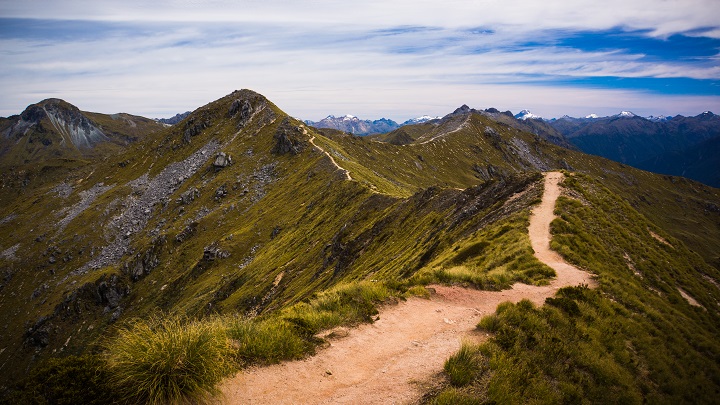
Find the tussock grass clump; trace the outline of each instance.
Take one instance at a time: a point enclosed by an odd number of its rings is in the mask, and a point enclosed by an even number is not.
[[[415,285],[407,289],[403,295],[405,297],[417,297],[429,299],[431,295],[429,290],[423,286],[419,285]]]
[[[305,303],[299,303],[282,312],[281,317],[297,325],[308,333],[313,335],[323,330],[344,324],[349,324],[372,321],[372,317],[378,313],[376,305],[392,296],[393,292],[385,284],[366,281],[352,283],[341,284],[318,294],[315,298]]]
[[[435,405],[479,405],[484,402],[475,397],[471,395],[454,388],[443,390],[431,403]]]
[[[225,322],[227,322],[227,334],[231,338],[236,349],[237,356],[241,363],[276,363],[283,360],[297,359],[301,358],[313,348],[312,344],[300,336],[292,324],[282,319],[272,318],[256,321],[243,318],[236,318]]]
[[[481,364],[482,359],[478,354],[477,348],[469,343],[463,342],[460,349],[445,362],[444,366],[444,370],[449,377],[452,385],[461,387],[470,383],[477,378],[482,369]]]
[[[107,379],[119,400],[129,403],[168,404],[192,404],[209,402],[217,391],[216,386],[228,373],[248,364],[267,364],[300,358],[311,352],[320,340],[314,336],[319,331],[337,326],[369,321],[377,312],[376,305],[399,292],[381,283],[367,282],[356,282],[336,286],[319,294],[312,300],[294,305],[283,311],[265,318],[251,319],[227,316],[198,320],[189,320],[181,317],[153,318],[149,321],[139,320],[120,330],[117,337],[107,345]]]
[[[118,336],[108,347],[107,361],[110,381],[124,400],[131,403],[168,404],[205,403],[217,392],[216,385],[230,370],[231,346],[222,323],[217,320],[190,321],[177,317],[163,318],[154,318],[148,321],[137,321],[129,327],[120,330]]]

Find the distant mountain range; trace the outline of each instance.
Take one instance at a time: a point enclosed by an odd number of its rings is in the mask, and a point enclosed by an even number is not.
[[[356,135],[366,135],[386,133],[407,125],[424,123],[430,121],[440,119],[440,117],[433,117],[426,115],[419,117],[410,119],[402,123],[398,123],[390,119],[382,118],[378,120],[362,120],[352,115],[347,115],[340,117],[330,115],[325,118],[316,122],[308,120],[303,121],[308,125],[318,128],[329,128]]]
[[[628,111],[622,111],[615,115],[603,117],[593,114],[580,118],[565,116],[560,118],[546,119],[525,109],[516,115],[509,111],[502,112],[494,108],[477,110],[464,105],[452,114],[459,114],[471,112],[485,115],[516,129],[532,133],[557,145],[604,157],[642,169],[664,174],[687,177],[720,188],[720,117],[708,111],[694,117],[654,115],[645,118]],[[397,144],[406,144],[415,141],[417,137],[412,129],[404,128],[409,125],[439,121],[441,117],[424,116],[398,123],[390,119],[363,120],[351,115],[336,117],[331,115],[317,122],[306,120],[306,124],[319,128],[329,128],[356,135],[382,135],[381,139]]]
[[[607,117],[576,118],[566,117],[550,120],[532,119],[528,120],[545,122],[562,134],[570,143],[583,152],[601,156],[639,168],[663,174],[683,176],[720,188],[720,116],[708,111],[693,117],[686,117],[679,115],[672,117],[659,116],[641,117],[625,110],[619,114]]]
[[[153,119],[156,121],[163,124],[172,125],[176,124],[184,119],[190,115],[192,113],[189,111],[187,111],[183,113],[179,113],[174,116],[170,118],[159,118]]]

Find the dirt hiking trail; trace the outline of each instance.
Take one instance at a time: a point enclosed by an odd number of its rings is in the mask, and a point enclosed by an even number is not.
[[[329,153],[316,144],[314,143],[315,137],[316,136],[312,136],[309,140],[309,144],[310,143],[317,149],[328,157],[333,165],[339,170],[343,172],[346,179],[347,180],[351,182],[352,178],[349,171],[348,170],[343,168],[339,165],[337,163],[330,153]]]
[[[403,404],[417,401],[435,374],[442,370],[445,360],[459,349],[462,339],[481,341],[488,337],[474,328],[481,318],[494,312],[499,303],[507,301],[517,302],[526,298],[540,306],[562,286],[585,284],[596,286],[590,275],[568,264],[549,248],[549,225],[554,217],[553,210],[561,189],[558,185],[564,175],[557,172],[545,173],[545,189],[541,204],[533,210],[530,221],[529,234],[536,257],[556,270],[558,277],[547,286],[533,286],[516,283],[511,289],[502,291],[481,291],[458,287],[430,286],[436,291],[430,299],[412,298],[398,304],[382,308],[377,322],[350,329],[343,328],[334,333],[342,337],[329,339],[330,345],[307,359],[269,366],[245,369],[223,383],[221,401],[226,404]]]

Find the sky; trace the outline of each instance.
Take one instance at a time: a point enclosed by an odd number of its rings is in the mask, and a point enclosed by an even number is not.
[[[328,115],[355,115],[362,119],[388,118],[400,121],[423,115],[442,116],[465,104],[478,109],[495,108],[517,112],[524,108],[544,117],[610,115],[626,110],[641,115],[696,115],[709,110],[720,115],[720,0],[711,0],[444,0],[373,0],[357,1],[335,0],[91,0],[0,0],[0,117],[20,113],[29,105],[50,97],[61,98],[86,111],[109,113],[125,112],[157,119],[195,109],[243,87],[259,92],[293,117],[318,121]]]

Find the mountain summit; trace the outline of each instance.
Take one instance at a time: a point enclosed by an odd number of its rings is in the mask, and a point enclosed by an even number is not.
[[[514,116],[515,118],[520,120],[537,119],[542,119],[542,117],[538,115],[532,114],[529,110],[525,109],[519,113]]]
[[[125,114],[108,115],[81,111],[75,106],[61,99],[51,98],[29,106],[20,114],[0,120],[0,156],[5,162],[24,163],[43,161],[52,158],[67,158],[72,159],[116,152],[129,143],[150,132],[161,129],[160,125],[149,119]]]

